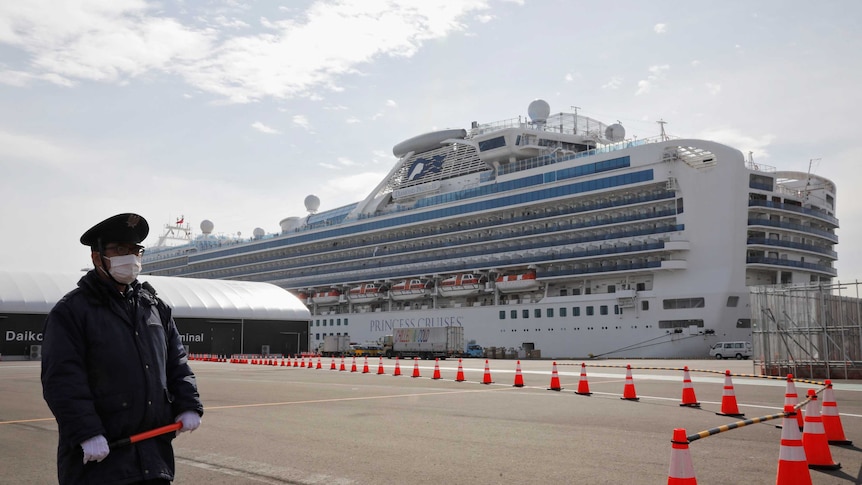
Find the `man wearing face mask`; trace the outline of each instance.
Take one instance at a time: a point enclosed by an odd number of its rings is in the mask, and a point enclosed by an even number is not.
[[[42,371],[43,396],[58,422],[59,438],[57,461],[59,483],[64,484],[166,484],[174,479],[175,464],[172,443],[175,432],[109,449],[109,443],[176,422],[182,422],[181,431],[192,431],[200,425],[203,409],[192,370],[168,306],[156,296],[153,287],[136,280],[141,268],[142,242],[150,231],[146,220],[137,214],[123,213],[109,218],[92,227],[81,236],[80,242],[90,248],[93,268],[80,279],[77,287],[62,298],[49,313],[44,328]]]

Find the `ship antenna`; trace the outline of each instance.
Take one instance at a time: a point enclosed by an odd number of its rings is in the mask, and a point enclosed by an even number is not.
[[[656,122],[661,125],[661,132],[660,136],[662,141],[667,141],[668,137],[665,130],[665,126],[664,126],[667,122],[662,119]]]
[[[811,179],[812,165],[813,167],[814,162],[820,162],[820,157],[815,159],[809,159],[809,165],[807,175],[805,188],[804,193],[803,202],[807,202],[810,193]]]
[[[577,134],[577,120],[578,120],[577,116],[577,112],[580,108],[576,106],[570,106],[572,109],[574,113],[574,125],[573,134]]]

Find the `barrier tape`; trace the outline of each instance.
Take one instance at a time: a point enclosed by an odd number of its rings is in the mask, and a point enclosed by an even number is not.
[[[741,377],[765,379],[778,380],[785,381],[786,377],[749,374],[736,374],[732,373],[731,376],[736,377]],[[679,371],[683,371],[685,368],[667,367],[643,367],[629,366],[633,370],[656,370]],[[626,369],[628,365],[592,364],[583,363],[586,367],[605,368],[615,368]],[[688,371],[696,373],[709,373],[725,375],[725,371],[721,371],[706,369],[693,369],[689,368]],[[798,379],[794,377],[794,382],[806,383],[821,386],[825,386],[825,382],[803,379]],[[559,363],[560,366],[575,366],[580,367],[581,364],[571,363]]]

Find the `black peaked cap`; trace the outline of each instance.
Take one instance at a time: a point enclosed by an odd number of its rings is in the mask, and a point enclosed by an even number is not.
[[[103,244],[111,242],[120,243],[140,243],[148,236],[149,228],[147,221],[142,216],[132,213],[123,213],[108,218],[90,228],[81,236],[80,241],[84,246],[97,247],[100,241]]]

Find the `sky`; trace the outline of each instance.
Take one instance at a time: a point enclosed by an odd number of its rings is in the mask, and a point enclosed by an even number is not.
[[[201,220],[213,221],[215,233],[250,237],[256,227],[275,234],[282,218],[306,215],[304,197],[315,194],[323,211],[364,199],[395,164],[392,146],[421,133],[526,116],[528,103],[540,97],[549,103],[552,113],[574,111],[609,124],[620,121],[630,137],[657,137],[662,120],[669,136],[707,139],[733,146],[760,163],[780,169],[814,173],[837,182],[839,281],[862,279],[862,190],[862,138],[857,131],[862,102],[862,31],[856,26],[862,12],[860,1],[737,0],[684,2],[675,0],[595,2],[576,0],[436,0],[272,1],[29,0],[0,2],[0,270],[75,271],[91,266],[88,249],[77,241],[87,228],[116,213],[137,212],[150,222],[147,246],[155,243],[164,226],[182,217],[199,234]]]

